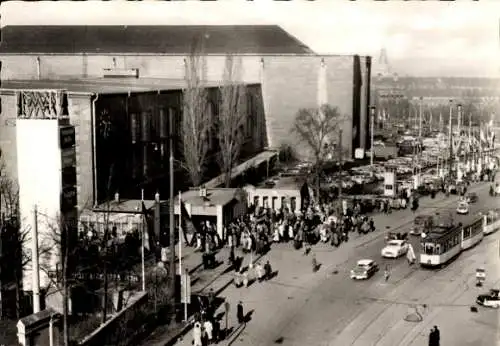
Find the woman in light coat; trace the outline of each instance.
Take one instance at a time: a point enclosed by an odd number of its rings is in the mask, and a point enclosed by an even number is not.
[[[198,322],[196,322],[193,329],[193,341],[194,339],[193,345],[196,346],[203,346],[202,341],[202,335],[201,324]]]

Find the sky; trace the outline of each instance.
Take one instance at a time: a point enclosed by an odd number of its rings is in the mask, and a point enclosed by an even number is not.
[[[274,24],[279,25],[318,53],[329,54],[349,54],[372,55],[376,62],[382,48],[386,49],[391,70],[400,75],[431,76],[500,77],[500,0],[481,0],[477,2],[468,0],[449,2],[427,1],[398,1],[376,2],[372,0],[360,0],[352,2],[345,0],[329,0],[278,2],[267,0],[220,0],[216,2],[182,1],[165,2],[147,1],[141,2],[101,1],[75,2],[3,2],[0,7],[1,25],[161,25]]]

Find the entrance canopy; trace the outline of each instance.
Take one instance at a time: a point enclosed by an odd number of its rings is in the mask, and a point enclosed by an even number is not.
[[[231,179],[233,179],[244,173],[244,172],[253,167],[259,167],[263,162],[268,162],[279,154],[275,151],[265,151],[258,154],[252,158],[246,161],[234,168],[231,173]],[[215,178],[206,183],[205,186],[208,188],[214,188],[220,186],[224,184],[224,180],[225,178],[223,173]]]

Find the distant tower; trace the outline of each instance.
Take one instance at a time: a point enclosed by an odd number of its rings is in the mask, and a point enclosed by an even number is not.
[[[374,70],[376,76],[379,77],[387,77],[391,75],[391,70],[388,59],[387,54],[386,48],[382,48],[379,57],[380,58],[376,61],[375,66],[376,66]]]

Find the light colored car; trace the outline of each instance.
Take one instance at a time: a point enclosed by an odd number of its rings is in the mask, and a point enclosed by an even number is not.
[[[477,297],[476,302],[478,304],[485,307],[495,308],[499,308],[500,306],[500,299],[499,295],[500,291],[497,289],[491,289],[489,293],[480,295]]]
[[[462,201],[461,203],[460,201],[456,210],[457,214],[459,214],[464,215],[469,213],[469,206],[467,202]]]
[[[363,280],[368,279],[373,275],[379,270],[379,268],[376,262],[370,259],[363,259],[358,261],[355,267],[355,268],[350,271],[350,278],[352,279],[359,280]]]
[[[387,258],[397,258],[404,255],[408,252],[409,245],[408,244],[405,240],[389,240],[386,245],[382,250],[381,253],[382,257]]]

